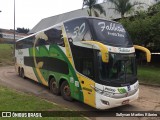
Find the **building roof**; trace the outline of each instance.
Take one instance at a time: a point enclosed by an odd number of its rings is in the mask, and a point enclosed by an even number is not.
[[[57,15],[42,19],[38,24],[34,26],[32,30],[29,31],[29,33],[34,33],[42,30],[52,26],[54,25],[70,19],[78,17],[88,16],[88,11],[87,13],[88,8],[83,8],[85,9],[80,9],[73,11]],[[109,8],[114,8],[114,5],[112,3],[108,2],[100,4],[104,7],[104,8],[106,12],[106,16],[102,15],[99,16],[109,20],[113,19],[117,19],[121,18],[120,14],[118,14],[118,13],[113,10],[115,9],[111,9]],[[145,3],[143,6],[142,4],[143,8],[143,9],[147,9],[149,5],[153,4],[152,2],[155,0],[131,0],[131,2],[140,1],[138,2]]]
[[[88,11],[87,13],[88,8],[82,8],[84,9],[80,9],[73,11],[69,12],[54,16],[42,19],[38,24],[34,27],[33,28],[29,33],[34,33],[39,31],[43,29],[45,29],[52,26],[56,24],[64,21],[67,20],[78,17],[81,17],[88,16]],[[115,14],[112,9],[110,9],[106,11],[106,17],[107,19],[111,19],[112,17],[117,18],[121,17],[120,16],[120,15]],[[103,3],[104,8],[106,9],[104,5]],[[104,17],[102,14],[101,17]]]
[[[33,28],[29,33],[34,33],[47,28],[52,26],[63,21],[76,17],[84,16],[88,16],[87,11],[81,10],[77,10],[69,12],[62,14],[46,18],[43,19],[34,27]]]

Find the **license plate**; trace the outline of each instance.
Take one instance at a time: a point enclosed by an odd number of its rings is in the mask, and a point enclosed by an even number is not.
[[[129,100],[126,100],[122,102],[123,106],[125,104],[129,104]]]

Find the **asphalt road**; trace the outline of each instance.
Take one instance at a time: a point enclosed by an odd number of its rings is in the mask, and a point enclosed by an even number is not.
[[[27,79],[20,78],[16,72],[13,66],[8,66],[10,67],[0,67],[0,85],[6,86],[12,89],[16,89],[16,90],[31,94],[32,94],[39,97],[58,104],[69,109],[80,111],[95,111],[97,110],[85,104],[75,100],[74,102],[70,102],[63,100],[64,99],[60,96],[56,96],[50,93],[48,88],[31,80]],[[133,118],[127,117],[105,117],[108,112],[114,111],[118,111],[119,113],[123,113],[123,111],[159,111],[160,114],[160,87],[156,87],[150,86],[140,85],[140,94],[139,99],[133,102],[128,105],[123,106],[107,110],[95,112],[92,113],[97,117],[89,117],[90,119],[97,120],[107,120],[105,119],[114,120],[130,120],[128,119],[137,120],[160,120],[160,118],[158,117],[131,117]]]

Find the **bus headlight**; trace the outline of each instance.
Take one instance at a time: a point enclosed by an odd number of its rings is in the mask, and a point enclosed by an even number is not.
[[[102,103],[106,105],[110,105],[111,104],[107,101],[101,100]]]

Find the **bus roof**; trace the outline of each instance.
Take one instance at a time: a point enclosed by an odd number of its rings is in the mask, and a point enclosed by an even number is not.
[[[104,20],[109,22],[118,23],[118,22],[110,20],[107,20],[103,18],[97,17],[85,16],[83,17],[78,17],[68,20],[62,22],[54,25],[42,30],[27,36],[17,40],[16,42],[17,42],[24,39],[35,35],[39,33],[50,29],[54,27],[62,24],[73,20],[82,19],[95,19]]]

